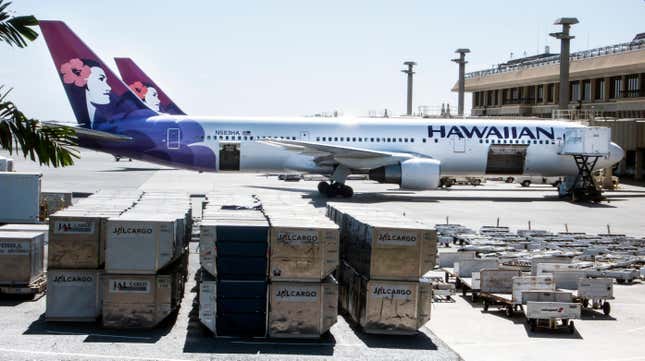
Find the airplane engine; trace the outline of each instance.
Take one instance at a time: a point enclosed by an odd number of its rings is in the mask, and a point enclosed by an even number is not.
[[[440,161],[432,159],[418,158],[415,158],[404,161],[399,164],[386,166],[373,169],[369,171],[369,179],[374,180],[380,183],[392,183],[399,184],[401,188],[419,190],[424,190],[438,188],[440,185]]]

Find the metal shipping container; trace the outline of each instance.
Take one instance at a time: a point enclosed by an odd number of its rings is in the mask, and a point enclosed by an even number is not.
[[[460,277],[471,277],[473,272],[478,272],[485,269],[497,268],[498,264],[498,260],[494,258],[488,259],[463,259],[458,261],[454,263],[454,273]]]
[[[65,269],[73,268],[76,269],[97,269],[104,263],[104,230],[106,219],[101,217],[91,216],[85,214],[73,216],[68,213],[60,213],[50,216],[49,221],[48,266],[52,268]]]
[[[527,302],[526,306],[526,317],[529,319],[541,319],[546,320],[551,319],[579,319],[581,314],[581,305],[578,303],[556,302]]]
[[[273,280],[283,280],[299,281],[303,280],[318,281],[330,274],[337,268],[339,260],[339,234],[338,227],[327,221],[315,225],[315,222],[278,220],[272,222],[270,233],[270,252],[269,277]]]
[[[512,293],[513,279],[515,277],[520,277],[523,273],[518,270],[485,269],[480,271],[480,286],[479,288],[481,292],[492,293]]]
[[[117,218],[109,218],[106,224],[106,253],[105,268],[107,273],[141,274],[153,274],[171,262],[176,257],[175,246],[176,242],[175,233],[175,219],[171,217],[153,218],[144,221],[134,217],[130,220],[126,214]]]
[[[572,302],[573,297],[571,292],[552,290],[547,291],[545,290],[528,290],[526,291],[522,291],[522,300],[525,305],[528,302],[564,302],[568,303]]]
[[[269,304],[268,333],[270,337],[307,338],[318,338],[337,322],[338,308],[338,282],[330,276],[322,282],[273,282],[269,289]]]
[[[370,278],[377,279],[406,280],[416,280],[436,266],[437,244],[436,230],[420,226],[414,229],[412,224],[400,226],[392,225],[374,226],[357,221],[355,221],[356,230],[352,232],[357,235],[349,240],[343,257],[359,272]],[[380,224],[376,220],[374,224]]]
[[[556,288],[561,289],[573,290],[577,290],[578,285],[580,279],[586,278],[586,271],[580,270],[564,270],[560,271],[556,271],[552,272],[553,277],[555,281]]]
[[[547,256],[543,257],[536,257],[531,259],[531,276],[538,276],[538,270],[537,268],[539,264],[546,263],[561,263],[563,264],[572,262],[572,258],[564,256]]]
[[[42,232],[26,232],[14,231],[8,232],[0,232],[0,284],[5,285],[27,285],[31,283],[43,274],[44,236]]]
[[[41,173],[35,173],[0,172],[0,223],[38,223],[40,214]]]
[[[607,278],[579,278],[577,288],[577,296],[583,298],[595,300],[598,299],[613,299],[613,279]]]
[[[133,275],[105,274],[103,284],[103,326],[113,328],[150,328],[156,326],[173,312],[179,305],[183,290],[182,277],[177,273],[159,275]]]
[[[72,204],[72,192],[41,192],[41,200],[46,206],[46,211],[47,216],[51,215],[58,211],[71,206]]]
[[[554,277],[550,276],[524,276],[513,278],[512,293],[512,300],[514,304],[525,304],[525,301],[522,296],[524,291],[553,291],[556,289]]]
[[[49,269],[47,275],[46,319],[49,321],[55,321],[94,322],[100,316],[102,307],[101,270],[57,270]]]
[[[600,156],[609,154],[609,145],[611,141],[611,128],[594,126],[588,127],[579,127],[566,129],[564,135],[564,143],[562,146],[561,154],[567,154],[596,155]]]
[[[352,320],[361,326],[364,332],[379,334],[416,334],[420,328],[430,319],[432,296],[432,283],[425,281],[421,282],[384,280],[370,280],[345,265],[343,272],[343,282],[340,287],[347,289],[343,292],[347,298],[346,309]]]

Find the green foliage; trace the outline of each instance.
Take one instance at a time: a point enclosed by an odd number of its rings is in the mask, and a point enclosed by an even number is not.
[[[40,121],[26,117],[14,104],[6,99],[10,91],[3,92],[4,86],[0,85],[0,148],[8,150],[10,154],[21,151],[24,157],[28,157],[33,161],[37,160],[42,165],[50,165],[56,167],[73,165],[73,158],[79,158],[78,153],[72,148],[76,140],[75,131],[68,127],[43,127]],[[11,3],[0,0],[0,42],[4,42],[11,46],[16,46],[22,48],[27,46],[29,42],[35,40],[39,34],[31,28],[38,25],[37,19],[33,16],[23,16],[13,17],[9,15],[8,8]]]

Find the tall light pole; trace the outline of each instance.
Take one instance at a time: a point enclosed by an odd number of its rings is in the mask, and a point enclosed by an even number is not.
[[[559,109],[564,110],[568,109],[569,101],[569,69],[570,47],[570,40],[576,38],[569,33],[572,24],[573,25],[579,23],[577,18],[571,17],[573,18],[560,18],[555,20],[554,25],[562,25],[562,32],[550,33],[549,35],[561,41],[560,60],[560,75],[559,79],[560,83],[559,92]]]
[[[400,71],[407,74],[407,107],[406,114],[411,117],[412,113],[412,106],[413,100],[412,101],[413,94],[412,96],[413,90],[413,73],[414,75],[413,67],[417,65],[417,63],[412,61],[407,61],[402,64],[407,65],[407,69]]]
[[[451,60],[459,64],[458,92],[458,116],[464,116],[464,104],[465,82],[465,64],[467,63],[465,60],[465,54],[470,52],[470,50],[466,48],[460,48],[454,52],[460,54],[459,58]]]

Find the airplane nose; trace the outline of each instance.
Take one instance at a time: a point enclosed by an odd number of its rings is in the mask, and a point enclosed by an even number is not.
[[[610,150],[609,159],[612,165],[619,162],[623,159],[625,155],[625,151],[617,144],[613,142],[610,145]]]

